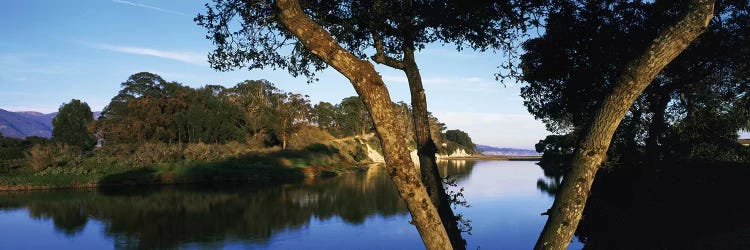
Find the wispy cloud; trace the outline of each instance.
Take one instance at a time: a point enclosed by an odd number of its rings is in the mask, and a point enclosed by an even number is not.
[[[122,0],[111,0],[116,3],[125,4],[138,7],[146,8],[162,12],[179,15],[184,16],[188,16],[187,14],[180,12],[165,9],[153,6],[146,5]]]
[[[174,60],[187,63],[199,65],[206,65],[206,56],[200,53],[179,51],[173,51],[161,50],[149,48],[126,46],[115,45],[107,44],[100,44],[84,43],[90,47],[117,52],[130,54],[151,56]]]

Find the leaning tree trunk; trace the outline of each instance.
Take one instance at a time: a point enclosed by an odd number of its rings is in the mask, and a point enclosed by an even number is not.
[[[597,111],[573,155],[570,172],[565,176],[561,187],[556,197],[546,224],[536,244],[535,249],[565,249],[571,240],[582,215],[594,177],[600,165],[603,161],[615,130],[633,102],[663,68],[688,46],[691,42],[705,30],[713,15],[714,1],[700,0],[692,0],[684,17],[658,34],[657,36],[640,56],[631,61],[615,83],[612,93],[607,96],[601,106]]]
[[[402,131],[397,128],[388,91],[382,79],[371,63],[361,60],[341,47],[330,34],[313,21],[302,11],[297,0],[277,0],[280,21],[312,52],[349,79],[370,113],[375,125],[376,132],[381,142],[388,172],[401,197],[405,202],[412,216],[412,220],[419,232],[425,245],[429,249],[451,249],[451,244],[437,211],[419,178],[419,174],[411,161]]]
[[[462,238],[457,219],[451,207],[450,200],[443,185],[436,161],[437,148],[431,136],[425,91],[424,90],[420,73],[414,57],[414,48],[406,46],[404,50],[404,71],[407,77],[410,89],[412,110],[412,116],[417,147],[417,153],[420,164],[420,169],[422,180],[432,201],[436,206],[439,214],[446,230],[447,231],[454,249],[466,249],[466,241]]]
[[[383,46],[381,38],[375,33],[373,35],[376,53],[372,58],[375,62],[397,69],[404,71],[410,88],[413,123],[422,180],[433,203],[437,208],[440,216],[454,249],[466,249],[466,242],[461,235],[462,232],[458,226],[457,217],[451,208],[451,203],[443,185],[436,161],[435,155],[437,152],[437,148],[432,138],[432,134],[430,129],[426,98],[419,69],[414,56],[414,46],[410,39],[405,39],[403,47],[403,59],[396,59],[386,55]]]

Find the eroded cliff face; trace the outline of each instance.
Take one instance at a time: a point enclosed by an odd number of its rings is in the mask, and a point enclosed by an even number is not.
[[[370,160],[371,161],[375,163],[384,163],[385,161],[383,155],[378,151],[374,149],[367,143],[363,143],[363,144],[366,148],[367,156]],[[412,153],[412,162],[414,157],[413,155],[416,153]]]
[[[367,159],[363,160],[373,163],[385,163],[381,149],[376,145],[380,145],[378,139],[372,134],[366,134],[364,135],[356,136],[352,138],[341,139],[335,140],[341,142],[347,141],[361,148],[360,149],[365,155]],[[474,155],[463,148],[455,148],[451,151],[441,150],[444,151],[436,154],[436,158],[441,159],[472,157]],[[415,166],[419,167],[419,159],[416,148],[410,148],[410,157]]]
[[[454,158],[469,157],[474,155],[467,153],[465,149],[457,149],[452,152],[453,153],[447,154],[436,154],[436,157],[440,159],[449,158]]]
[[[384,159],[381,153],[371,147],[366,143],[362,144],[367,150],[367,155],[370,160],[374,163],[384,163]],[[463,149],[458,149],[450,154],[436,154],[436,158],[440,159],[461,158],[474,156],[468,153]],[[416,149],[410,151],[410,156],[415,165],[418,166],[420,165],[418,155]]]

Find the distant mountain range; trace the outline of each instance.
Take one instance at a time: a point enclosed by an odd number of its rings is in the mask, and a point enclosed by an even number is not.
[[[0,132],[3,136],[17,138],[25,138],[29,136],[36,136],[50,138],[52,133],[52,120],[57,114],[57,112],[53,113],[45,114],[38,112],[30,111],[14,112],[0,109]],[[94,112],[95,119],[99,116],[100,112]]]
[[[534,150],[525,149],[509,148],[501,148],[490,146],[477,144],[477,150],[482,154],[487,155],[510,156],[537,156],[542,155]]]

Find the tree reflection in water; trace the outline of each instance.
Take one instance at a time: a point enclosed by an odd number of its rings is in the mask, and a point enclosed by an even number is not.
[[[584,249],[750,249],[750,213],[746,211],[745,199],[740,195],[750,191],[750,168],[741,164],[722,162],[693,162],[661,162],[656,166],[646,167],[639,171],[633,171],[633,166],[623,166],[598,173],[585,208],[583,217],[575,234],[578,239],[585,244]],[[540,164],[545,173],[545,179],[539,179],[537,185],[539,190],[554,196],[564,171],[554,164]]]
[[[335,178],[307,180],[303,183],[264,188],[240,187],[217,187],[209,189],[186,186],[174,186],[148,189],[81,191],[49,191],[0,193],[0,209],[27,209],[31,217],[41,219],[51,219],[58,231],[71,237],[82,231],[90,219],[103,222],[105,234],[115,239],[115,249],[133,249],[176,248],[194,244],[202,246],[219,247],[225,242],[238,242],[248,244],[266,244],[274,234],[288,230],[298,229],[310,224],[312,219],[325,220],[337,217],[350,224],[362,224],[368,217],[377,216],[386,217],[407,215],[408,211],[382,168],[373,166],[366,174],[345,174]],[[467,178],[474,163],[447,163],[441,164],[441,172],[457,178]]]

